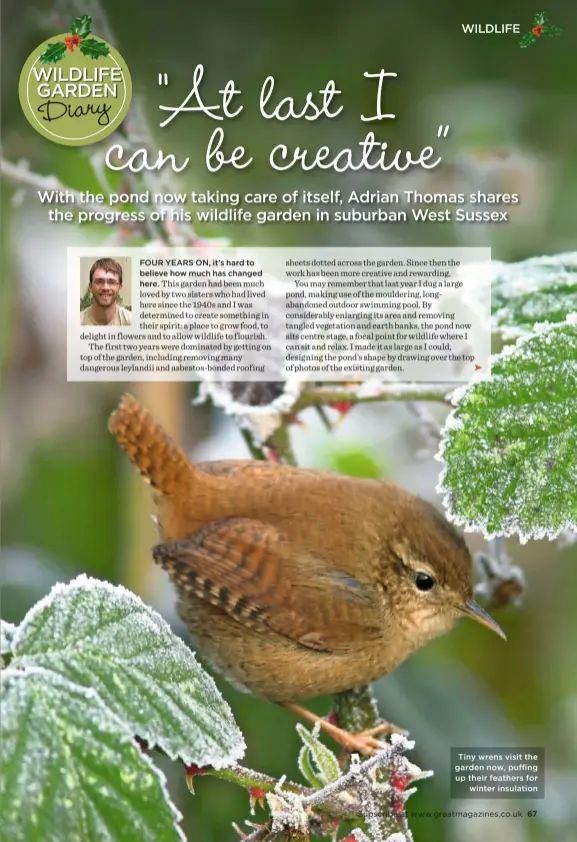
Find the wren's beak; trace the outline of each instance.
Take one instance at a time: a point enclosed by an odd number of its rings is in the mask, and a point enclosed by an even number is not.
[[[501,628],[491,616],[473,600],[467,600],[464,605],[460,606],[460,610],[465,614],[496,633],[505,640],[507,639],[505,634]]]

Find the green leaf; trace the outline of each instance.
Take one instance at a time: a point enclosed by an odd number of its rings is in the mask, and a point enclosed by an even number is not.
[[[546,326],[492,358],[490,379],[477,379],[453,395],[456,406],[447,420],[438,457],[445,465],[437,491],[445,494],[444,502],[450,518],[468,529],[483,531],[488,537],[517,534],[523,542],[531,538],[556,537],[563,528],[576,529],[577,520],[577,318],[571,317],[567,322],[554,327]]]
[[[64,42],[54,42],[48,44],[43,53],[40,55],[39,60],[41,64],[55,63],[61,60],[64,56],[66,52],[66,46]]]
[[[318,738],[314,731],[310,733],[300,722],[296,727],[303,744],[303,750],[299,756],[299,764],[301,771],[315,787],[320,788],[337,780],[340,776],[340,768],[336,757]],[[308,753],[309,757],[303,759],[303,751]],[[317,768],[313,770],[312,763]]]
[[[109,47],[105,42],[97,40],[94,38],[87,38],[81,42],[79,47],[81,52],[85,55],[94,59],[95,59],[109,55]]]
[[[573,312],[577,312],[577,251],[558,255],[533,258],[519,263],[493,263],[494,271],[491,290],[492,327],[503,334],[504,339],[515,338],[532,332],[536,324],[541,322],[562,323]]]
[[[316,773],[313,767],[311,753],[305,745],[301,747],[298,757],[298,766],[300,771],[304,778],[308,781],[310,785],[317,789],[323,788],[323,784],[321,779]]]
[[[521,38],[520,43],[521,48],[526,48],[531,45],[535,43],[537,39],[532,32],[528,32]]]
[[[82,38],[86,38],[91,31],[92,19],[89,15],[83,15],[75,18],[72,23],[70,33],[78,35]]]
[[[13,624],[0,619],[0,655],[12,653],[12,640],[17,627]]]
[[[47,842],[51,840],[84,842],[181,842],[185,838],[177,824],[181,817],[169,800],[163,776],[141,751],[121,722],[104,704],[93,690],[87,690],[45,670],[33,669],[22,672],[11,668],[1,672],[0,769],[2,784],[0,802],[3,838],[12,842]]]
[[[562,34],[562,28],[557,26],[550,26],[548,25],[543,27],[543,34],[550,36],[556,36]]]
[[[534,20],[534,26],[544,25],[543,24],[547,21],[547,16],[544,12],[540,12],[535,15]]]
[[[48,595],[30,610],[17,630],[12,643],[14,657],[11,667],[43,667],[86,687],[94,688],[107,706],[125,722],[131,733],[145,739],[151,747],[157,745],[171,757],[179,757],[186,763],[221,768],[242,757],[245,747],[243,737],[236,725],[229,707],[220,695],[213,681],[200,666],[192,653],[159,615],[126,589],[82,576],[67,585],[56,585]]]

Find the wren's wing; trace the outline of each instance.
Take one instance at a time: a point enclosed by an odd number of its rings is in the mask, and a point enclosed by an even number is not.
[[[330,652],[354,651],[356,642],[377,639],[380,633],[379,606],[371,590],[343,571],[333,570],[325,560],[301,555],[287,543],[273,526],[249,518],[232,518],[209,523],[184,540],[159,544],[153,550],[154,559],[167,571],[179,589],[208,602],[224,611],[240,623],[258,630],[271,629],[309,648]]]

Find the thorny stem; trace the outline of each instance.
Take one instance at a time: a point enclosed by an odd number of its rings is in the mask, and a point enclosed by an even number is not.
[[[206,774],[216,778],[234,783],[249,790],[252,789],[260,789],[266,792],[273,792],[279,783],[278,779],[255,771],[249,768],[238,765],[234,765],[220,770],[215,770],[211,768],[207,768],[205,772]],[[308,795],[312,789],[286,780],[283,785],[285,789],[299,795]]]
[[[371,729],[378,725],[380,720],[377,704],[370,685],[362,685],[336,695],[334,701],[334,710],[339,726],[353,733]],[[400,810],[396,813],[392,798],[393,792],[390,779],[390,767],[381,763],[375,780],[386,788],[379,795],[367,790],[361,798],[361,803],[369,803],[368,810],[374,818],[373,824],[366,822],[371,829],[374,842],[379,842],[379,834],[384,830],[378,817],[382,816],[389,832],[395,831],[405,833],[408,829],[404,810]],[[400,743],[388,750],[390,758],[399,753],[399,747],[404,743]],[[380,755],[371,759],[376,760]]]
[[[297,400],[292,410],[295,414],[303,409],[313,406],[329,406],[335,403],[347,402],[353,404],[382,402],[389,401],[403,402],[408,401],[428,401],[445,402],[448,396],[455,388],[455,384],[419,383],[384,383],[374,384],[374,388],[366,390],[359,384],[345,385],[341,384],[313,386],[306,387]]]
[[[352,764],[350,770],[336,781],[319,790],[312,791],[300,799],[300,807],[307,811],[312,808],[321,809],[329,803],[334,803],[342,793],[356,792],[358,796],[355,803],[355,816],[362,814],[371,830],[374,842],[384,842],[391,832],[405,832],[407,827],[393,826],[385,813],[383,824],[378,821],[381,794],[375,789],[373,775],[376,770],[380,771],[402,754],[406,747],[404,741],[400,740],[395,744],[387,747],[361,764],[357,757]],[[243,842],[268,842],[274,840],[283,840],[283,834],[272,830],[268,825],[256,829]],[[284,784],[275,788],[277,794],[282,795]]]
[[[317,790],[283,779],[282,784],[282,791],[302,797],[302,803],[306,806],[313,806],[318,810],[332,817],[345,819],[358,816],[358,805],[353,801],[347,801],[339,800],[336,796],[346,789],[348,785],[327,789]],[[237,764],[232,766],[218,770],[208,767],[202,769],[201,776],[209,776],[238,785],[248,790],[261,790],[265,793],[278,791],[281,781],[276,778]],[[375,762],[375,757],[385,757],[382,752],[370,759]],[[375,766],[374,762],[368,768]],[[342,782],[342,777],[337,783]]]

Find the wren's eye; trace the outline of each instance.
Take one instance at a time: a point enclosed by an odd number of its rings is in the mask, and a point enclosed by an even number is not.
[[[415,584],[418,590],[423,591],[429,591],[434,587],[435,583],[434,579],[429,574],[422,572],[417,572],[415,578]]]

